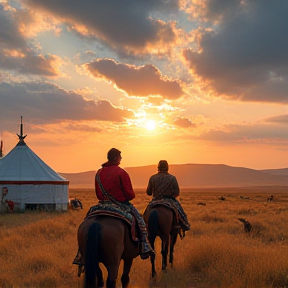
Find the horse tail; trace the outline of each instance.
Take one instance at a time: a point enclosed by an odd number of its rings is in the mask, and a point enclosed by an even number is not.
[[[148,229],[149,229],[148,233],[149,237],[149,241],[152,246],[153,250],[154,249],[154,245],[155,239],[157,235],[158,225],[158,214],[157,210],[152,210],[149,216],[148,225]]]
[[[96,277],[96,271],[98,270],[99,260],[99,252],[101,236],[101,228],[100,224],[95,222],[89,228],[88,232],[86,249],[85,270],[85,275],[86,287],[91,287],[88,285],[90,285],[94,287],[96,285],[95,281]]]

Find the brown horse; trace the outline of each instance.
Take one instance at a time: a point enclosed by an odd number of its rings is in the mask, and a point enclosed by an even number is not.
[[[79,225],[77,237],[79,248],[85,263],[85,278],[84,280],[86,288],[95,287],[103,287],[104,285],[103,275],[99,265],[100,262],[104,264],[108,272],[108,275],[106,283],[106,288],[115,288],[121,258],[124,262],[124,265],[121,280],[123,288],[127,288],[129,281],[129,275],[132,264],[134,258],[138,256],[140,252],[139,243],[132,240],[130,228],[128,223],[121,219],[109,216],[96,216],[85,220]]]
[[[149,207],[149,204],[144,213],[143,217],[148,229],[149,240],[152,247],[155,252],[155,240],[158,235],[161,240],[162,267],[162,270],[166,271],[167,266],[167,262],[168,250],[169,252],[169,262],[173,267],[173,258],[174,246],[176,242],[178,233],[176,229],[173,229],[176,223],[173,210],[168,207],[163,205],[159,205],[151,207]],[[155,260],[155,255],[150,257],[152,268],[152,277],[156,277]]]

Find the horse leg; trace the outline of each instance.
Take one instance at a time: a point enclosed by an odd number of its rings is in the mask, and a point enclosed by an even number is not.
[[[162,258],[162,270],[165,271],[166,271],[167,263],[168,248],[169,246],[169,238],[165,240],[163,238],[162,243],[162,252],[161,250]]]
[[[127,288],[130,281],[130,279],[129,274],[132,266],[133,260],[133,258],[128,258],[130,259],[124,259],[123,273],[121,277],[122,288]]]
[[[174,258],[173,255],[174,251],[174,247],[176,243],[177,237],[177,233],[173,233],[172,235],[171,233],[171,238],[170,251],[169,258],[169,262],[171,265],[172,268],[173,266],[173,262]]]
[[[118,271],[120,263],[120,262],[117,264],[113,264],[106,267],[108,272],[108,275],[106,283],[107,288],[116,288],[116,280],[118,275]]]
[[[149,216],[148,221],[148,238],[151,246],[154,251],[155,252],[155,240],[157,235],[158,227],[158,214],[157,210],[152,210]],[[153,279],[156,275],[155,260],[155,253],[152,256],[151,254],[150,259],[152,270],[152,277]]]
[[[151,256],[150,255],[150,259],[152,270],[152,277],[153,279],[156,275],[155,260],[155,254]],[[155,252],[153,245],[154,247],[154,242],[152,247]]]

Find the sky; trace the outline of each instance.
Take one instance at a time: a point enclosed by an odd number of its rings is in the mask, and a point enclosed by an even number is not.
[[[72,173],[96,170],[105,162],[108,150],[114,146],[122,152],[122,168],[157,164],[159,160],[166,159],[169,164],[218,164],[255,169],[276,169],[288,167],[288,0],[81,0],[0,0],[0,136],[4,146],[3,150],[4,156],[16,146],[22,117],[26,144],[47,164],[57,172]]]

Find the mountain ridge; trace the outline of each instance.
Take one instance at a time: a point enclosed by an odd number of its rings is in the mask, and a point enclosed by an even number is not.
[[[180,188],[201,187],[238,187],[261,186],[288,186],[288,168],[256,170],[250,168],[229,166],[224,164],[191,164],[173,164],[169,165],[169,173],[175,175],[178,181]],[[124,167],[130,176],[132,182],[133,188],[146,188],[149,180],[150,176],[157,173],[157,165],[146,165],[148,166]],[[74,173],[58,173],[63,177],[69,180],[69,184],[70,188],[94,188],[94,181],[96,170],[89,171]]]

